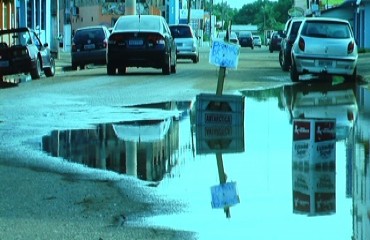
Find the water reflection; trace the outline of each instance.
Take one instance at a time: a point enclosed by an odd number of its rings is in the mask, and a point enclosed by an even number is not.
[[[173,167],[177,164],[180,157],[180,151],[191,148],[190,141],[180,141],[179,132],[179,123],[189,117],[190,102],[166,102],[156,104],[132,106],[136,108],[145,108],[158,109],[158,114],[161,115],[160,110],[178,110],[178,113],[171,117],[152,119],[147,119],[123,122],[100,124],[91,129],[59,130],[52,131],[50,136],[44,136],[42,140],[43,151],[49,152],[52,156],[61,157],[69,161],[80,163],[90,167],[110,170],[131,175],[136,176],[140,179],[150,181],[158,181],[162,180],[165,174],[170,172]]]
[[[189,103],[165,103],[172,109],[182,110],[177,117],[105,124],[101,124],[92,129],[60,131],[54,131],[43,139],[43,149],[53,155],[91,166],[127,173],[127,159],[135,159],[135,156],[127,156],[127,150],[137,154],[131,173],[144,180],[161,181],[156,190],[172,197],[177,197],[189,205],[189,209],[181,216],[162,216],[154,218],[155,224],[200,232],[204,239],[226,238],[233,239],[261,238],[261,233],[265,234],[264,239],[273,239],[277,238],[296,239],[348,239],[369,240],[370,236],[370,94],[368,87],[345,83],[338,84],[326,83],[300,83],[289,86],[264,90],[245,91],[244,126],[239,128],[218,127],[205,130],[198,126],[198,130],[192,128]],[[241,202],[232,208],[233,217],[226,219],[211,208],[211,199],[210,186],[227,181],[220,178],[225,171],[229,182],[237,181]],[[320,129],[328,128],[329,137],[320,142],[316,140],[314,135],[307,140],[294,138],[294,131],[298,123],[312,122],[313,126],[321,120],[325,123]],[[229,139],[220,141],[216,138],[235,134],[243,134],[237,151],[229,151],[234,148]],[[297,150],[301,157],[293,155],[294,146],[298,145]],[[317,146],[323,145],[321,154],[317,155]],[[152,129],[154,133],[149,135],[142,129]],[[118,128],[129,135],[121,134]]]
[[[320,83],[301,83],[290,86],[284,86],[283,93],[286,106],[289,114],[289,118],[293,125],[292,130],[293,141],[292,148],[292,175],[293,209],[294,213],[303,213],[312,216],[323,215],[335,213],[336,209],[336,195],[335,191],[336,181],[335,173],[336,165],[336,141],[347,139],[354,129],[354,123],[357,117],[358,109],[354,91],[356,85],[348,83],[342,83],[334,85],[330,82],[322,82]]]
[[[370,111],[370,91],[368,87],[365,87],[357,89],[357,93],[359,109],[359,117],[356,126],[355,134],[349,137],[355,140],[355,145],[351,147],[353,151],[347,154],[352,156],[353,161],[350,166],[350,170],[348,176],[352,181],[350,193],[353,201],[353,207],[352,211],[353,215],[353,239],[364,240],[370,239],[370,163]]]

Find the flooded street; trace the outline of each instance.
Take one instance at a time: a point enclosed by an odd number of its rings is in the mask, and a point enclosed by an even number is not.
[[[199,111],[197,101],[173,101],[122,107],[126,120],[97,124],[87,129],[55,130],[41,139],[41,150],[52,156],[61,158],[65,161],[136,177],[144,181],[158,193],[166,198],[181,202],[185,206],[181,211],[171,214],[160,214],[144,219],[147,224],[195,232],[200,239],[281,239],[350,239],[354,236],[364,240],[370,235],[368,220],[370,215],[369,202],[369,130],[369,89],[351,84],[328,85],[324,83],[309,84],[302,83],[269,89],[242,91],[240,96],[243,101],[242,115],[234,114],[234,106],[220,114],[224,116],[228,113],[242,121],[242,125],[228,122],[209,126],[218,128],[199,133],[204,130],[199,125]],[[220,185],[222,179],[231,184],[237,191],[223,192],[225,201],[217,204],[211,190]],[[300,130],[307,133],[305,137],[298,136]],[[234,204],[226,204],[230,199],[234,200]]]

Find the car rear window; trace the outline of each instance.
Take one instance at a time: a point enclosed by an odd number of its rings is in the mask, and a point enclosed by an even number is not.
[[[171,33],[174,38],[192,38],[193,36],[192,32],[190,28],[186,26],[170,26]]]
[[[313,22],[306,22],[302,29],[302,33],[300,33],[304,36],[320,38],[334,38],[343,39],[351,37],[351,33],[348,24],[339,22],[317,21]]]
[[[251,37],[252,35],[252,33],[250,32],[240,32],[239,35],[239,37]]]
[[[90,40],[93,42],[100,42],[104,41],[105,37],[104,30],[102,29],[80,29],[82,30],[77,30],[74,37],[74,42],[77,43],[84,43]]]
[[[159,18],[147,17],[142,16],[138,17],[132,17],[120,18],[117,22],[115,28],[115,30],[134,30],[138,31],[143,30],[148,30],[153,31],[153,30],[161,32],[161,24]]]

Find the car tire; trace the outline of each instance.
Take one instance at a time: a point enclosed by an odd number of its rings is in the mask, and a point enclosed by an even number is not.
[[[77,69],[77,64],[73,63],[72,64],[72,70],[76,71]]]
[[[193,63],[198,63],[199,61],[199,55],[197,56],[192,59]]]
[[[107,74],[110,75],[115,75],[116,73],[116,68],[110,64],[108,62],[107,67]]]
[[[289,70],[289,67],[285,59],[283,51],[281,51],[283,50],[279,51],[279,63],[281,67],[282,70],[286,72]]]
[[[290,77],[292,82],[298,82],[299,80],[299,73],[298,73],[295,65],[293,61],[290,69]]]
[[[168,55],[166,60],[164,61],[164,65],[162,67],[162,74],[167,75],[169,75],[171,72],[171,60],[169,55]]]
[[[353,83],[357,81],[357,68],[355,68],[352,75],[349,75],[345,77],[345,79],[346,81],[351,82]]]
[[[85,65],[83,64],[80,65],[80,70],[81,70],[85,69]]]
[[[122,67],[118,68],[118,74],[121,75],[125,75],[127,71],[127,68],[125,67]]]
[[[39,58],[37,56],[36,62],[36,66],[31,72],[31,78],[34,79],[39,79],[41,75],[41,62]]]
[[[54,58],[50,58],[50,67],[47,67],[44,71],[44,72],[46,76],[47,77],[51,77],[55,75],[55,63]]]

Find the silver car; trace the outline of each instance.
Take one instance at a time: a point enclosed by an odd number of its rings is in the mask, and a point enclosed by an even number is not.
[[[199,52],[198,41],[191,26],[186,24],[178,24],[176,25],[171,25],[169,26],[172,36],[173,37],[177,47],[177,59],[191,59],[194,63],[198,63],[199,61]]]
[[[295,82],[299,80],[299,76],[304,74],[325,75],[335,75],[344,76],[346,80],[350,80],[354,81],[356,79],[358,52],[352,29],[348,21],[342,19],[332,18],[316,17],[314,18],[307,18],[303,20],[300,27],[295,41],[292,48],[292,63],[290,71],[291,80]]]

